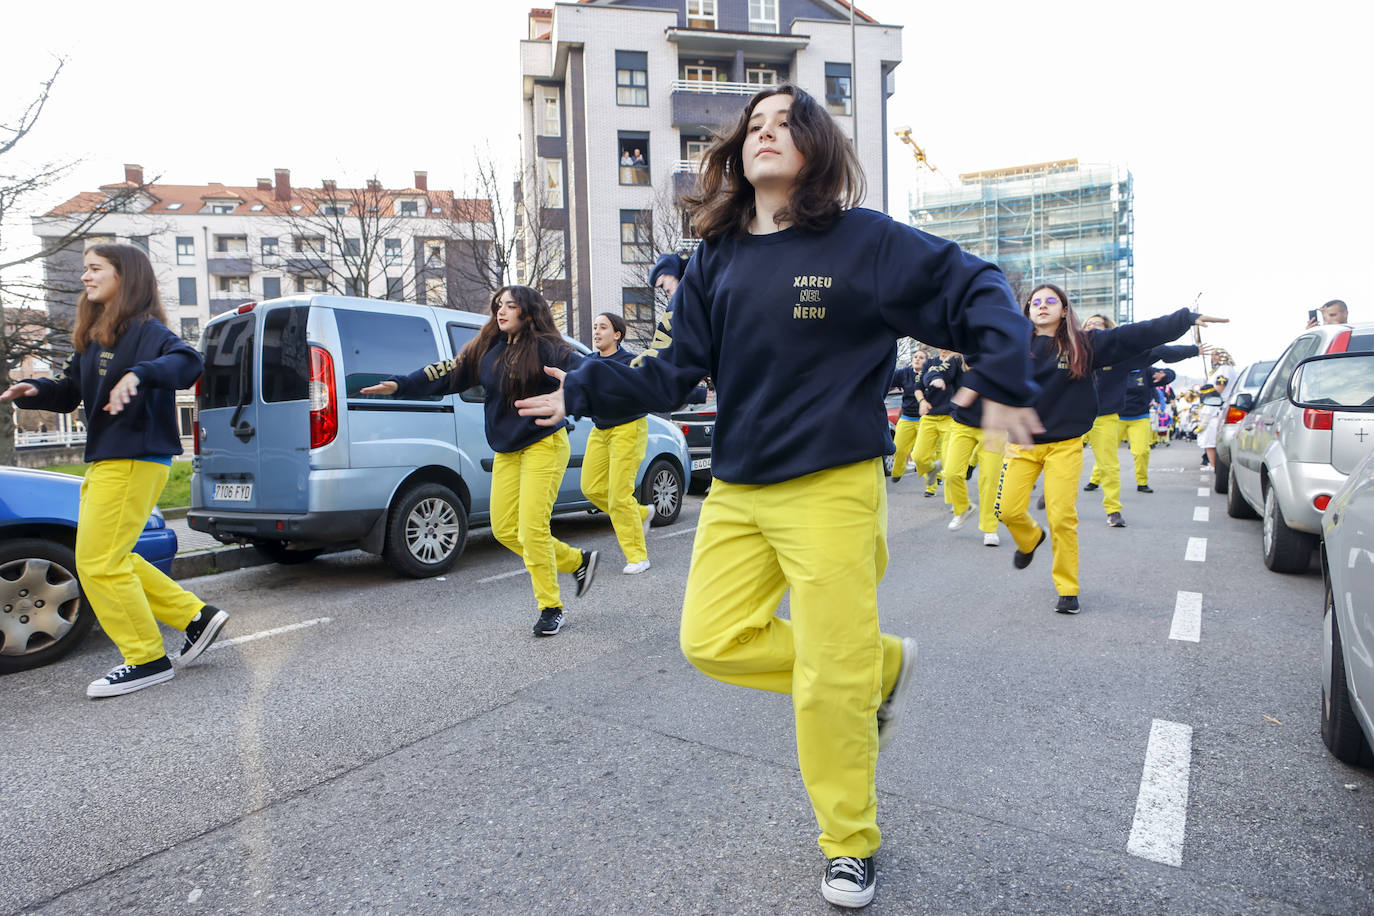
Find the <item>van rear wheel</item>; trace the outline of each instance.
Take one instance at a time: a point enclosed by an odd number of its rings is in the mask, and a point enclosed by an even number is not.
[[[467,513],[460,499],[449,487],[436,483],[418,483],[404,490],[392,505],[382,557],[399,572],[417,578],[425,578],[441,574],[451,569],[465,547],[468,531]]]

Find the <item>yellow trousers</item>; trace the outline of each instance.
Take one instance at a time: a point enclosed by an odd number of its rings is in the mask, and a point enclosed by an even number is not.
[[[1121,421],[1122,437],[1128,440],[1134,463],[1135,478],[1138,485],[1149,485],[1149,470],[1150,448],[1154,436],[1149,417],[1136,419]]]
[[[132,550],[165,484],[170,470],[166,464],[134,460],[105,460],[96,462],[89,468],[81,487],[75,554],[79,581],[102,628],[119,649],[126,664],[139,665],[164,657],[166,652],[158,621],[182,631],[205,604]]]
[[[973,463],[983,436],[981,429],[964,425],[951,419],[945,462],[945,490],[955,514],[961,514],[971,506],[966,475]],[[980,485],[980,499],[986,504]]]
[[[954,422],[952,417],[945,415],[926,414],[920,422],[913,453],[917,473],[921,475],[928,474],[934,467],[936,460],[944,462],[949,433]],[[942,475],[948,488],[948,475],[942,471]],[[934,487],[927,487],[927,492],[934,492]],[[948,489],[945,501],[949,501]]]
[[[996,502],[1003,461],[1003,451],[979,429],[954,421],[947,453],[946,491],[953,490],[955,477],[960,480],[959,489],[964,495],[964,508],[968,508],[967,485],[964,476],[971,465],[978,467],[978,530],[988,533],[997,532]],[[956,502],[955,513],[963,511]]]
[[[562,607],[557,574],[574,572],[582,564],[581,551],[553,537],[550,528],[551,514],[570,455],[570,444],[565,428],[516,452],[495,453],[491,481],[491,517],[493,534],[498,542],[522,557],[531,577],[534,594],[539,608]]]
[[[916,441],[920,422],[899,418],[894,434],[894,443],[896,450],[891,478],[895,481],[900,479],[906,471],[906,465]]]
[[[643,524],[652,509],[638,503],[634,489],[636,473],[646,454],[648,431],[647,417],[606,429],[594,428],[589,435],[581,472],[581,486],[583,494],[595,507],[609,516],[617,539],[627,563],[637,563],[648,559]]]
[[[1078,485],[1082,470],[1083,452],[1081,436],[1068,440],[1029,446],[1007,445],[1005,464],[997,504],[997,517],[1010,530],[1019,552],[1029,552],[1035,547],[1042,530],[1029,513],[1029,498],[1035,482],[1043,471],[1047,519],[1049,526],[1050,547],[1053,553],[1052,578],[1059,595],[1077,595],[1079,561],[1076,501]]]
[[[703,673],[727,683],[792,695],[800,770],[820,829],[819,843],[827,856],[870,856],[882,842],[876,819],[875,767],[878,751],[876,710],[895,684],[901,663],[901,640],[879,632],[876,589],[887,565],[887,509],[882,460],[876,459],[825,470],[771,485],[739,485],[716,479],[701,509],[683,606],[680,641],[684,656]],[[780,600],[790,591],[790,620],[777,616]]]
[[[1108,414],[1097,417],[1086,438],[1093,451],[1095,463],[1089,480],[1102,488],[1102,504],[1107,515],[1122,511],[1120,469],[1118,446],[1121,438],[1119,414]]]

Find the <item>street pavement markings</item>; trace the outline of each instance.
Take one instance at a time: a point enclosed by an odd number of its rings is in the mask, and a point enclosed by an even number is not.
[[[1197,506],[1194,510],[1193,520],[1196,522],[1209,522],[1209,507],[1205,506]]]
[[[1207,497],[1210,491],[1208,487],[1199,487],[1197,493],[1198,497]]]
[[[1185,555],[1185,559],[1189,561],[1204,562],[1206,558],[1207,538],[1203,537],[1189,537]]]
[[[524,567],[520,569],[494,575],[475,580],[475,584],[482,584],[494,581],[525,575],[527,571]]]
[[[322,617],[271,629],[235,638],[218,640],[206,651],[211,651],[262,639],[325,623],[332,622],[332,617]]]
[[[1188,725],[1155,719],[1152,723],[1137,803],[1127,848],[1129,854],[1175,867],[1181,866],[1187,811],[1192,729]]]
[[[1201,593],[1178,591],[1169,638],[1184,641],[1200,642],[1200,636],[1202,597]]]
[[[695,532],[697,526],[692,526],[692,527],[676,530],[670,533],[659,536],[657,540],[665,539],[680,536],[686,534],[690,534]]]

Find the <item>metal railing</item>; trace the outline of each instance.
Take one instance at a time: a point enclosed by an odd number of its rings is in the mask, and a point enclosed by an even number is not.
[[[752,95],[765,87],[757,84],[707,80],[695,80],[679,79],[673,81],[671,88],[673,92],[690,92],[708,94]]]

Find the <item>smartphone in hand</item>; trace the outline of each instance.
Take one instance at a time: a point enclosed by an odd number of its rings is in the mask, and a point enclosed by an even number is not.
[[[1308,316],[1309,322],[1316,322],[1318,319],[1318,312],[1315,308],[1308,311]]]

